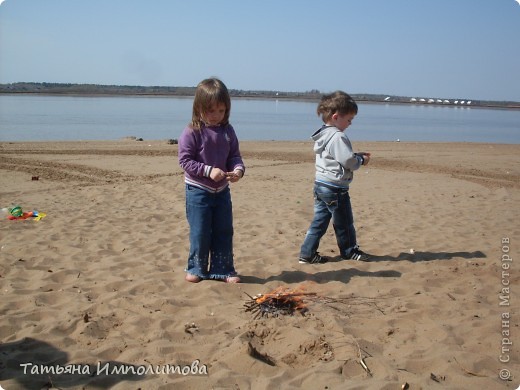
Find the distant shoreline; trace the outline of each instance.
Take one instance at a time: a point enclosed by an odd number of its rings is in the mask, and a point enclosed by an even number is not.
[[[91,93],[69,92],[6,92],[0,91],[0,96],[5,95],[9,95],[13,96],[20,95],[60,96],[67,97],[126,97],[130,98],[135,97],[160,98],[181,98],[191,99],[194,95],[181,95],[154,93]],[[412,102],[403,100],[386,101],[382,100],[360,98],[353,95],[354,99],[359,103],[376,104],[403,105],[426,106],[460,108],[520,110],[520,103],[507,105],[487,103],[476,103],[469,105],[461,105],[445,103]],[[318,102],[320,98],[308,97],[269,96],[235,95],[231,94],[231,99],[252,100],[279,100],[288,101],[311,102]]]
[[[15,83],[11,84],[0,84],[0,95],[38,95],[84,97],[165,97],[193,98],[195,91],[195,87],[130,86],[83,84],[37,83]],[[497,101],[462,99],[452,99],[425,97],[415,97],[380,94],[351,94],[357,102],[381,104],[400,104],[425,106],[507,109],[520,110],[520,102],[508,101]],[[306,101],[311,102],[318,102],[322,95],[321,91],[315,90],[300,92],[241,90],[230,89],[231,98],[269,100]]]

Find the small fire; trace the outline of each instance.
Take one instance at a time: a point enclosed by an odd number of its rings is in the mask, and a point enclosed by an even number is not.
[[[293,315],[296,311],[303,316],[308,310],[308,303],[330,305],[336,310],[340,310],[342,305],[346,311],[350,315],[353,308],[368,306],[372,310],[385,314],[384,309],[378,306],[378,300],[382,297],[359,297],[352,294],[341,297],[333,297],[320,295],[314,292],[306,292],[303,284],[293,289],[281,286],[268,293],[251,296],[245,293],[249,298],[244,304],[245,312],[251,312],[255,319],[266,317],[277,317],[281,315]]]
[[[256,317],[267,317],[270,315],[276,317],[280,315],[292,315],[296,311],[303,315],[308,311],[307,305],[305,303],[305,298],[310,296],[317,295],[314,293],[308,293],[304,292],[304,288],[300,286],[292,290],[282,286],[280,286],[271,292],[264,294],[260,294],[254,297],[248,296],[252,299],[245,304],[246,310],[256,314]]]

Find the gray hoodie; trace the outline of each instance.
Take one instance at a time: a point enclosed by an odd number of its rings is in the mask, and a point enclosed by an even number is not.
[[[346,134],[333,126],[328,126],[324,125],[310,137],[315,141],[314,148],[316,155],[316,160],[315,164],[316,170],[316,181],[326,183],[337,187],[348,188],[350,183],[353,179],[353,171],[359,169],[364,159],[353,152],[351,143]]]

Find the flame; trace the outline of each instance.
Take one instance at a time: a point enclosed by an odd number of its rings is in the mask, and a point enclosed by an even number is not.
[[[268,303],[274,306],[279,307],[288,307],[294,310],[304,311],[308,310],[304,300],[305,295],[308,295],[304,291],[304,286],[299,286],[292,290],[282,286],[280,286],[274,290],[269,293],[264,294],[256,298],[255,301],[258,304]]]

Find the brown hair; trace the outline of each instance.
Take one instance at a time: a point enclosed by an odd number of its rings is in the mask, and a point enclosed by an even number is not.
[[[336,91],[329,94],[323,95],[321,100],[318,106],[317,111],[318,116],[322,115],[321,116],[323,121],[326,122],[331,119],[333,114],[338,113],[342,115],[354,113],[356,115],[358,111],[358,107],[356,103],[349,94],[342,91]]]
[[[231,99],[227,88],[223,82],[216,78],[209,78],[200,82],[197,86],[194,99],[193,106],[192,120],[190,126],[194,129],[200,130],[204,126],[203,117],[205,112],[214,104],[224,103],[226,110],[225,115],[221,124],[225,125],[229,124],[229,120],[231,105]]]

